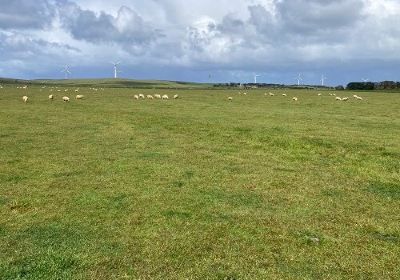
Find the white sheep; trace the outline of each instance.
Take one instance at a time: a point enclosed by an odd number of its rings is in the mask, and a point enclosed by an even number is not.
[[[228,97],[228,101],[233,101],[233,97]]]
[[[144,94],[139,94],[139,98],[145,99],[145,98]]]
[[[270,92],[269,91],[269,96],[272,96],[270,97],[275,96],[275,94]]]
[[[154,94],[155,98],[160,99],[162,98],[160,94],[155,94],[155,96]]]
[[[298,101],[298,98],[297,97],[293,97],[292,100],[294,101]]]
[[[168,100],[169,99],[168,95],[163,95],[162,98],[164,100]]]
[[[179,97],[179,95],[177,94],[176,95],[175,94],[173,98],[175,99],[178,99]]]
[[[357,100],[363,100],[363,98],[359,96],[357,96]]]
[[[348,101],[350,99],[348,97],[344,97],[343,99],[342,97],[342,101]]]
[[[22,99],[24,103],[27,103],[28,99],[28,96],[23,96]]]
[[[246,96],[247,94],[247,92],[245,92],[242,94]]]
[[[284,93],[284,94],[281,95],[284,97],[286,97],[288,95]]]
[[[147,99],[153,99],[155,98],[151,95],[147,95]]]
[[[75,89],[75,92],[79,92],[79,89]]]
[[[134,98],[137,100],[139,100],[139,96],[138,95],[134,95]]]
[[[336,97],[335,100],[338,101],[342,101],[342,98],[340,97]]]
[[[318,96],[322,96],[321,92],[320,94],[319,92]]]
[[[53,95],[49,95],[48,99],[49,98],[51,100],[55,99],[54,98],[54,96]]]
[[[76,99],[83,99],[84,97],[84,95],[76,95]]]
[[[70,98],[66,96],[65,96],[61,99],[65,102],[69,102],[70,100]]]

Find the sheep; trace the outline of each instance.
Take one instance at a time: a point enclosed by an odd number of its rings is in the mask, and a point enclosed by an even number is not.
[[[363,98],[359,96],[357,96],[357,100],[363,100]]]
[[[288,95],[284,93],[284,94],[281,95],[284,97],[286,97]]]
[[[155,98],[151,95],[147,95],[147,99],[153,99]]]
[[[139,98],[145,99],[145,98],[144,94],[139,94]]]
[[[51,96],[50,94],[48,98],[50,99],[48,100],[53,100],[54,98],[55,97],[51,94]]]
[[[270,92],[269,91],[269,96],[271,96],[271,97],[276,95],[274,94]]]
[[[177,94],[176,95],[175,94],[173,98],[175,99],[178,99],[179,97],[179,95]]]
[[[228,97],[228,101],[233,101],[233,97]]]
[[[75,92],[79,92],[79,89],[75,89]]]
[[[318,96],[322,96],[321,92],[320,94],[319,92]]]
[[[23,96],[22,99],[24,103],[27,103],[28,99],[28,96]]]
[[[338,101],[342,101],[342,98],[338,97],[336,97],[335,100]]]
[[[292,100],[294,101],[298,101],[298,98],[297,97],[293,97]]]
[[[160,94],[155,94],[155,96],[154,94],[155,98],[160,99],[162,98]]]
[[[84,95],[76,95],[76,99],[83,99],[84,97]]]
[[[168,100],[169,99],[168,95],[163,95],[162,98],[164,100]]]
[[[139,100],[139,96],[138,95],[134,95],[134,98],[137,100]]]
[[[66,96],[65,96],[61,99],[65,102],[69,102],[70,100],[70,98]]]
[[[342,97],[342,101],[348,101],[350,99],[348,97],[344,97],[343,99]]]
[[[242,94],[246,96],[248,94],[245,92]]]

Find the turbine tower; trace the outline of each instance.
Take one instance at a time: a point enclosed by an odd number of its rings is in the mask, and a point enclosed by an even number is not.
[[[118,73],[121,71],[118,71],[118,65],[122,62],[112,62],[112,63],[114,66],[114,77],[115,79],[118,78]]]
[[[65,79],[68,79],[70,74],[71,74],[71,72],[69,66],[70,65],[65,65],[61,72],[63,72],[65,76]]]
[[[325,85],[325,82],[327,78],[323,75],[321,77],[321,84],[324,88]]]
[[[303,81],[303,79],[301,75],[301,74],[300,72],[296,78],[295,78],[297,81],[297,85],[300,86],[302,81]]]
[[[257,78],[261,76],[262,75],[259,75],[255,74],[254,77],[254,83],[257,84]]]

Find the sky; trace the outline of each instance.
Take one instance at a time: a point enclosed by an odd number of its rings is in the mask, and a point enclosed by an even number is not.
[[[325,84],[336,85],[367,79],[372,81],[391,80],[400,81],[400,0],[171,0],[0,0],[0,77],[31,79],[44,78],[63,78],[63,65],[70,64],[71,78],[101,78],[113,76],[113,62],[121,61],[119,77],[138,79],[154,79],[205,82],[236,82],[245,83],[254,81],[254,75],[260,75],[257,82],[293,84],[297,82],[295,78],[301,73],[304,84],[320,84],[322,74],[326,77]]]

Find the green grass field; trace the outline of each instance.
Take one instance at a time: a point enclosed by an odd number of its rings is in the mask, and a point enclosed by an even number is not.
[[[81,88],[86,100],[76,101],[72,93],[55,92],[55,101],[48,101],[49,89],[31,88],[25,91],[7,86],[0,90],[0,279],[400,279],[400,95],[395,93],[356,93],[364,97],[363,101],[338,102],[325,91],[320,98],[317,91],[286,90],[287,96],[266,97],[263,90],[251,90],[247,96],[239,96],[236,90],[169,90],[107,89],[97,92]],[[178,100],[134,100],[133,95],[138,93],[180,95]],[[63,94],[71,97],[70,104],[60,101]],[[352,92],[336,92],[341,96],[352,96]],[[25,105],[20,98],[29,95],[29,102]],[[298,96],[299,102],[292,102],[292,96]],[[234,97],[233,103],[227,101],[228,95]]]

